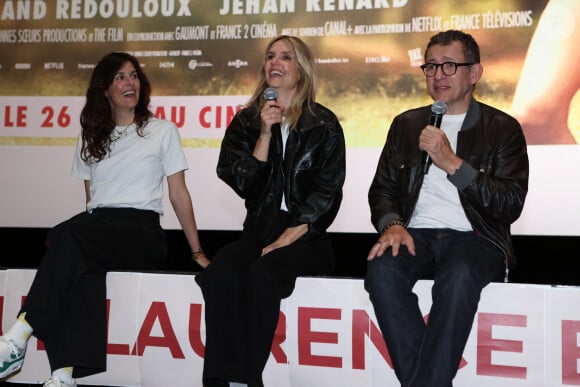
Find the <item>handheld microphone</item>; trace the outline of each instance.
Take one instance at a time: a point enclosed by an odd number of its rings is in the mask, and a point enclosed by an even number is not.
[[[447,105],[442,100],[437,100],[432,104],[431,109],[431,114],[429,122],[429,125],[436,126],[434,127],[440,128],[442,118],[446,111]],[[425,159],[423,171],[426,175],[432,162],[427,152]]]
[[[278,92],[277,94],[277,89],[272,87],[269,87],[265,89],[263,95],[265,100],[276,100],[277,98]]]
[[[276,100],[278,95],[277,89],[272,87],[269,87],[264,90],[263,96],[266,101]],[[280,124],[278,123],[274,123],[271,128],[279,130],[280,126]]]

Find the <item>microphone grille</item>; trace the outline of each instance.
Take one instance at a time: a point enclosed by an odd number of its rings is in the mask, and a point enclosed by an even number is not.
[[[445,113],[447,108],[446,103],[440,100],[438,100],[434,102],[431,107],[431,111],[436,114],[443,114]]]
[[[272,87],[267,87],[269,88],[266,88],[263,95],[265,100],[276,100],[277,98],[277,94],[278,94],[276,89]]]

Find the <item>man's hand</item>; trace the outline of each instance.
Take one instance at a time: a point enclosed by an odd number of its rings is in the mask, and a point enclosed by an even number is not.
[[[427,125],[422,131],[419,138],[419,148],[424,151],[427,152],[432,162],[438,167],[443,170],[449,175],[453,175],[457,169],[461,166],[462,159],[457,156],[453,150],[445,133],[440,129],[431,125]]]
[[[415,248],[413,239],[404,226],[400,225],[393,225],[386,230],[371,249],[367,258],[368,261],[372,260],[376,257],[383,254],[387,248],[392,247],[392,256],[397,256],[401,245],[405,245],[411,255],[415,255]]]

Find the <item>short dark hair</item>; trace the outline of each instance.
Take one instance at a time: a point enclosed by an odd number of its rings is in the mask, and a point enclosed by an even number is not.
[[[464,61],[470,63],[480,63],[480,50],[478,45],[473,36],[458,30],[448,30],[439,33],[431,37],[427,45],[425,52],[425,58],[430,47],[434,45],[448,45],[456,41],[461,43],[463,47]]]

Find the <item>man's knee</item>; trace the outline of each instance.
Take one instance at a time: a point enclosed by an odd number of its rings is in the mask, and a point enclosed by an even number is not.
[[[375,259],[368,262],[366,276],[365,275],[364,286],[368,293],[383,292],[388,291],[388,287],[394,284],[397,276],[394,272],[398,269],[390,262],[389,257],[384,255],[373,258]]]

